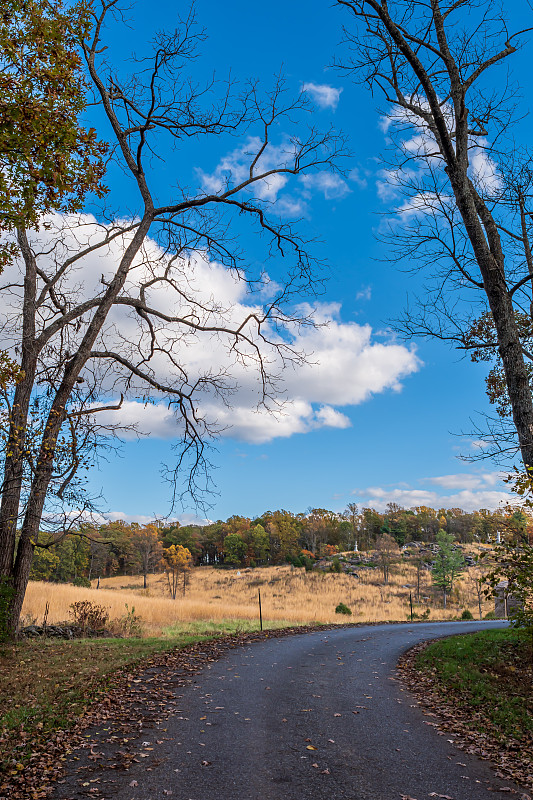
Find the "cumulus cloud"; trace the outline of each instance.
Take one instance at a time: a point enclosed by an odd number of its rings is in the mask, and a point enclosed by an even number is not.
[[[489,486],[494,486],[501,481],[504,476],[501,472],[491,472],[477,475],[467,473],[453,474],[429,478],[425,479],[431,483],[446,489],[471,489]]]
[[[392,202],[402,194],[401,187],[407,187],[408,192],[416,185],[422,187],[428,167],[438,168],[443,162],[434,134],[422,119],[410,111],[393,105],[389,114],[380,118],[379,127],[387,137],[393,128],[398,136],[397,143],[406,158],[398,168],[382,170],[378,173],[376,184],[378,195],[384,202]],[[490,144],[486,138],[472,135],[469,142],[469,176],[477,187],[485,193],[493,192],[501,187],[502,183],[497,164],[490,156]],[[395,210],[407,219],[425,213],[435,213],[451,199],[445,195],[438,197],[432,192],[421,189]],[[441,106],[448,129],[452,134],[455,129],[455,117],[452,105],[448,101]],[[420,105],[429,111],[427,100],[418,98]],[[411,165],[416,163],[416,169]]]
[[[334,110],[336,109],[340,99],[340,96],[343,90],[342,88],[337,88],[324,84],[318,84],[311,82],[303,84],[302,91],[307,92],[315,103],[322,109],[330,108]]]
[[[183,374],[187,375],[185,390],[205,380],[205,389],[194,397],[197,414],[219,430],[221,435],[256,444],[324,428],[342,429],[351,425],[347,410],[384,391],[401,391],[402,381],[422,367],[414,348],[398,344],[394,339],[376,335],[370,326],[342,321],[340,305],[334,303],[300,307],[295,314],[314,314],[319,327],[292,327],[288,323],[276,329],[265,325],[264,332],[273,346],[262,345],[270,373],[278,378],[280,401],[270,413],[260,405],[261,388],[254,351],[242,343],[239,355],[232,346],[234,339],[214,330],[222,326],[234,328],[262,312],[260,301],[238,274],[196,252],[187,259],[174,259],[172,276],[177,290],[159,279],[166,271],[168,259],[155,242],[149,240],[130,272],[123,292],[135,298],[142,283],[151,282],[146,291],[146,304],[170,316],[194,319],[208,329],[201,334],[178,322],[159,322],[153,330],[157,345],[149,364],[159,381],[183,387]],[[125,381],[120,367],[103,378],[105,402],[116,401],[121,390],[125,397],[120,411],[100,412],[98,421],[136,427],[140,432],[163,440],[181,436],[181,418],[153,391],[148,404],[143,401],[150,389],[139,379]],[[129,238],[112,241],[103,252],[89,252],[80,268],[62,278],[61,289],[66,297],[99,295],[113,273]],[[142,327],[136,312],[124,306],[115,306],[95,346],[99,350],[124,352],[134,360],[151,348],[150,333]],[[46,247],[51,237],[60,236],[53,257],[78,250],[103,232],[92,217],[87,215],[68,220],[55,219],[60,230],[44,230],[35,235],[35,247]],[[20,310],[20,290],[4,294],[4,309],[14,333],[13,345],[17,343],[17,328]],[[303,363],[284,363],[275,345],[282,343],[308,357]],[[230,394],[225,400],[212,387],[212,376],[222,376],[229,386]],[[12,264],[3,276],[7,283],[19,283]],[[73,343],[84,335],[87,318],[77,331],[72,330]],[[241,330],[253,339],[258,336],[251,322]],[[46,258],[40,264],[46,272]]]
[[[258,396],[254,387],[255,375],[235,366],[238,387],[231,399],[231,407],[227,407],[219,399],[199,398],[198,407],[202,415],[216,424],[222,438],[231,438],[252,443],[261,443],[323,428],[348,428],[351,420],[341,409],[358,405],[387,390],[400,391],[403,379],[418,370],[421,364],[414,350],[395,343],[374,341],[371,326],[342,322],[332,317],[332,308],[318,309],[323,326],[301,332],[293,341],[294,346],[309,354],[308,363],[284,369],[280,383],[283,393],[280,407],[269,411],[257,406]],[[135,400],[126,400],[120,412],[106,412],[100,415],[106,422],[120,421],[124,424],[137,425],[139,431],[161,439],[172,439],[180,432],[179,421],[165,403],[145,404]],[[225,352],[216,346],[207,352],[211,363],[220,369],[224,365]]]
[[[334,172],[320,171],[315,173],[303,174],[291,180],[287,174],[273,174],[251,186],[249,190],[257,200],[274,205],[275,212],[284,217],[309,217],[308,202],[315,194],[321,194],[327,200],[343,200],[352,190],[346,181]],[[229,187],[233,187],[248,180],[250,165],[256,155],[262,148],[262,141],[257,137],[249,137],[246,141],[223,157],[211,173],[196,169],[202,190],[207,194],[221,194]],[[255,166],[255,174],[293,165],[295,146],[290,140],[277,144],[269,143]],[[349,176],[350,180],[360,186],[367,185],[354,169]]]
[[[220,194],[226,187],[238,185],[248,179],[249,175],[250,163],[262,148],[262,142],[259,137],[251,136],[241,145],[222,158],[212,173],[207,173],[200,169],[196,170],[203,190],[208,194]],[[260,173],[286,165],[294,154],[294,146],[288,143],[278,145],[268,144],[256,165],[255,172]],[[281,174],[274,174],[255,184],[253,190],[258,198],[272,202],[276,200],[279,192],[288,183],[288,176]]]
[[[428,482],[445,491],[430,490],[414,486],[399,485],[389,486],[373,486],[355,490],[354,494],[362,504],[367,504],[379,511],[384,511],[388,503],[394,502],[405,508],[428,506],[435,509],[444,508],[460,508],[467,512],[482,508],[495,509],[517,499],[505,490],[501,482],[504,475],[499,472],[477,474],[463,473],[424,478],[418,481],[423,484]]]

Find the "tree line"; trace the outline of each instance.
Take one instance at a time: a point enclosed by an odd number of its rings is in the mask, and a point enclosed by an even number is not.
[[[443,532],[459,543],[494,543],[499,533],[533,541],[533,520],[525,511],[480,509],[469,513],[459,509],[438,509],[422,506],[406,509],[390,502],[384,512],[351,504],[341,513],[318,508],[302,513],[294,513],[284,510],[268,511],[254,518],[235,515],[206,525],[181,525],[177,522],[166,525],[156,522],[149,524],[110,522],[97,526],[84,524],[74,534],[36,549],[31,575],[32,580],[73,582],[83,585],[99,577],[143,574],[146,580],[148,574],[166,570],[179,553],[195,565],[258,566],[281,564],[303,558],[311,559],[332,556],[339,552],[376,549],[384,536],[390,537],[399,547],[411,541],[437,542]]]

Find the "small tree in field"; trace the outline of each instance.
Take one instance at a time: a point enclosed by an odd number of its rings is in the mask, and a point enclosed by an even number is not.
[[[381,566],[384,583],[389,583],[390,571],[391,565],[396,561],[399,555],[399,546],[393,537],[385,533],[377,538],[376,543],[377,552],[376,556]]]
[[[437,535],[437,541],[439,549],[433,569],[433,583],[442,590],[444,609],[447,605],[447,596],[451,593],[455,579],[464,571],[465,562],[461,551],[454,549],[453,543],[454,543],[453,535],[449,534],[442,530]]]
[[[481,620],[483,615],[482,612],[482,606],[484,591],[485,577],[479,569],[470,569],[468,573],[469,581],[474,590],[478,606],[479,618]]]
[[[190,571],[192,567],[192,555],[188,549],[180,545],[171,545],[170,547],[163,550],[163,556],[166,564],[165,569],[167,579],[167,583],[172,599],[175,599],[180,582],[182,582],[182,592],[184,596],[188,580]]]
[[[163,548],[159,540],[157,528],[151,524],[147,524],[132,534],[132,543],[141,565],[144,582],[144,588],[147,589],[147,576],[149,571],[155,568],[161,560],[163,553]]]

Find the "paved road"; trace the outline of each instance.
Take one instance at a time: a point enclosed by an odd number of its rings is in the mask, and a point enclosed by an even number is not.
[[[394,678],[397,657],[409,647],[421,640],[493,627],[501,623],[444,623],[436,624],[397,625],[343,629],[264,641],[234,649],[198,674],[193,684],[180,691],[179,711],[154,730],[144,731],[137,746],[147,754],[124,773],[102,769],[95,785],[107,800],[342,800],[422,800],[446,797],[456,800],[485,800],[502,796],[493,792],[510,783],[496,778],[489,765],[454,748],[446,736],[439,735],[409,695]],[[62,798],[91,796],[72,775],[59,793]]]

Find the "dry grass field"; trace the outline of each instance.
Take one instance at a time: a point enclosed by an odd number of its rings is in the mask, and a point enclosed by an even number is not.
[[[360,570],[358,579],[342,574],[311,572],[286,566],[237,571],[200,567],[193,570],[185,596],[178,595],[175,600],[170,599],[163,575],[149,576],[149,590],[143,590],[141,576],[126,576],[101,579],[99,590],[74,587],[69,584],[30,582],[23,610],[26,619],[41,621],[47,602],[49,606],[48,619],[50,623],[69,619],[69,605],[78,600],[90,600],[108,608],[112,620],[124,616],[126,604],[142,617],[145,635],[162,635],[184,629],[209,628],[209,622],[242,621],[242,627],[248,629],[258,621],[258,588],[261,592],[264,626],[271,627],[302,623],[330,623],[352,621],[405,621],[409,612],[409,592],[415,594],[416,569],[407,562],[391,575],[390,584],[384,584],[380,570]],[[456,618],[467,607],[478,618],[477,598],[468,570],[459,581],[446,610],[431,588],[431,574],[425,570],[422,574],[421,597],[428,597],[413,609],[420,614],[427,608],[431,608],[430,619]],[[335,608],[340,601],[352,609],[352,617],[335,614]],[[489,602],[483,605],[483,614],[492,609],[493,604]]]

